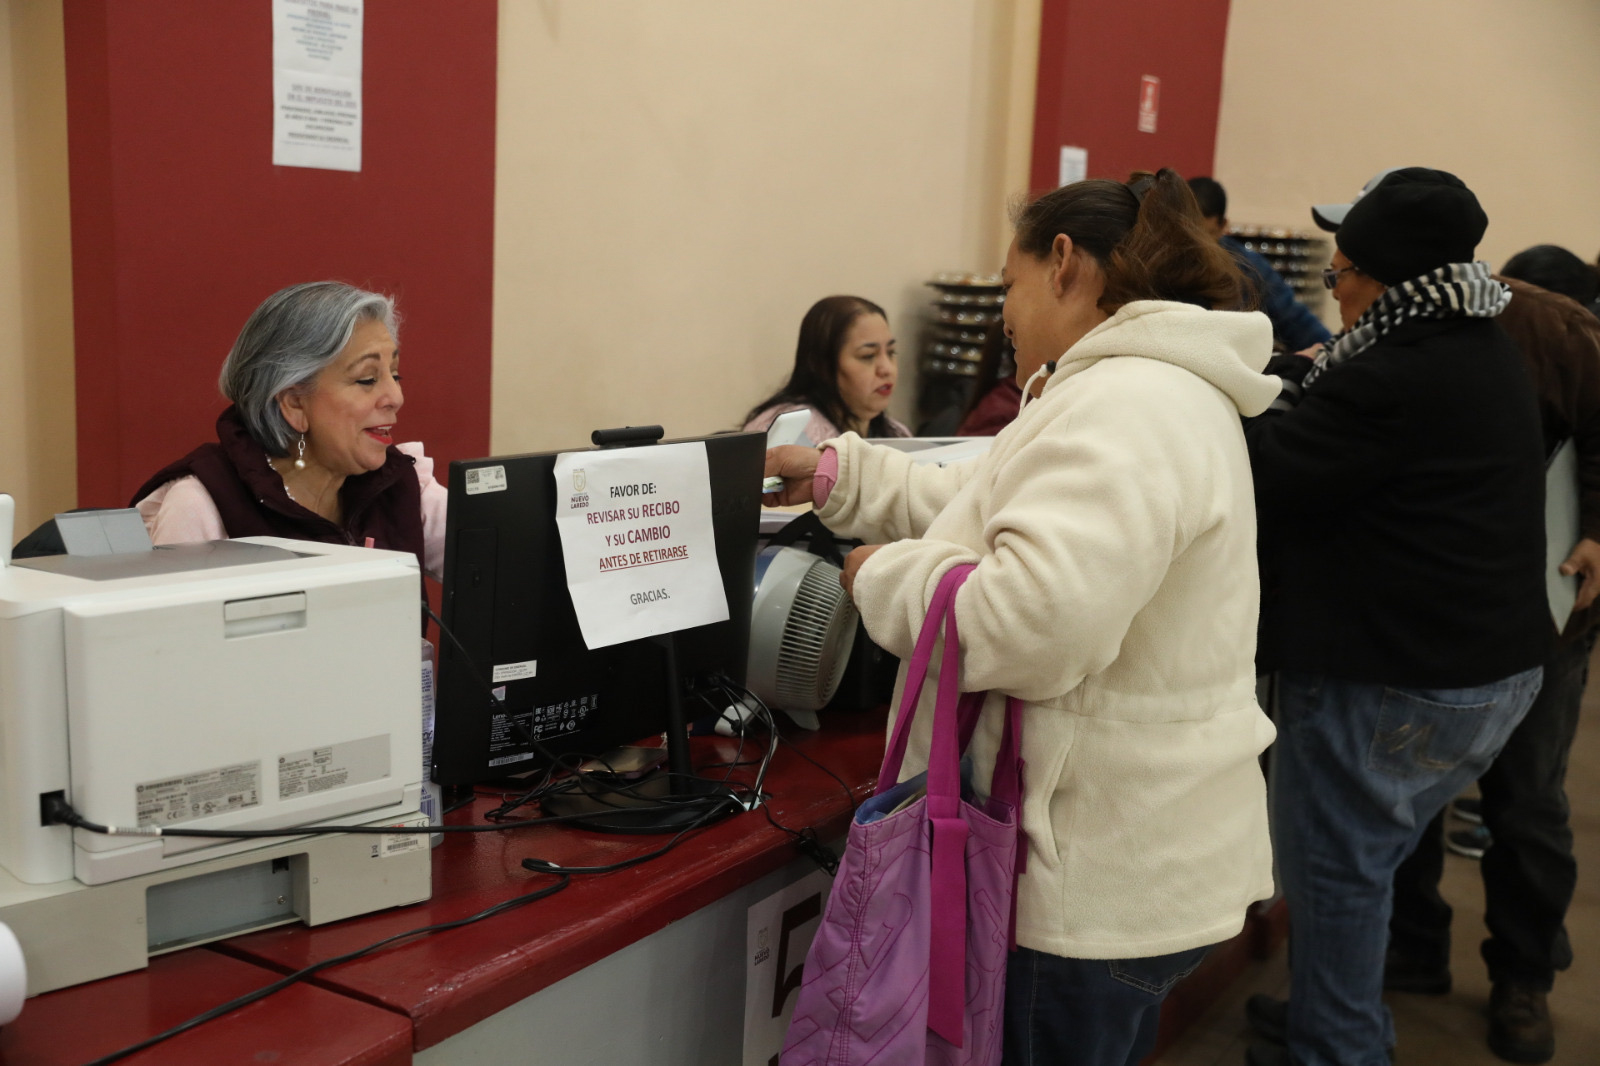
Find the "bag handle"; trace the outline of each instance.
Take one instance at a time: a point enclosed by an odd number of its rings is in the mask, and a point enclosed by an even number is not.
[[[876,792],[882,793],[897,783],[907,749],[911,724],[914,718],[944,616],[953,604],[955,592],[974,568],[975,564],[963,564],[951,568],[942,575],[929,606],[925,620],[907,670],[900,711],[881,766]]]
[[[908,670],[900,713],[880,771],[879,792],[893,786],[898,779],[933,651],[942,627],[944,636],[928,766],[926,808],[932,832],[930,847],[931,879],[930,954],[928,1028],[956,1047],[964,1047],[967,885],[964,851],[970,830],[961,810],[960,756],[977,725],[987,694],[960,692],[960,645],[954,595],[976,566],[964,563],[943,574],[930,606]],[[991,789],[991,798],[1019,810],[1021,798],[1020,721],[1021,701],[1008,697],[1006,716]]]
[[[979,720],[988,693],[960,691],[960,645],[954,595],[977,566],[964,564],[952,567],[941,576],[908,667],[900,711],[880,771],[877,792],[883,792],[897,783],[934,648],[942,629],[944,635],[928,766],[926,807],[932,831],[930,846],[931,880],[930,957],[928,1028],[958,1048],[964,1046],[966,943],[966,883],[965,848],[970,829],[961,812],[960,753],[967,746]],[[1019,817],[1022,794],[1020,743],[1022,701],[1008,696],[1002,736],[993,772],[990,800],[1006,805]],[[1018,840],[1017,873],[1025,868],[1026,842]],[[1015,898],[1013,893],[1011,924],[1013,945],[1015,932]]]
[[[928,766],[926,808],[932,831],[930,846],[931,874],[930,954],[928,1028],[958,1048],[964,1046],[967,887],[965,849],[970,829],[961,811],[958,739],[960,705],[959,678],[959,638],[953,594],[974,567],[953,568],[941,582],[941,592],[947,585],[951,589],[943,604],[944,638]],[[938,626],[938,616],[930,610],[928,622]],[[914,705],[902,712],[907,717],[914,713]]]
[[[1023,797],[1023,760],[1021,754],[1022,713],[1023,701],[1013,696],[1008,696],[1006,702],[1006,714],[1000,744],[997,751],[989,793],[991,800],[1006,804],[1019,813]],[[1019,854],[1025,854],[1025,849],[1019,849]]]
[[[959,659],[949,652],[960,647],[954,609],[955,594],[975,568],[975,564],[961,564],[945,572],[935,592],[908,668],[900,709],[881,767],[875,792],[882,793],[897,783],[906,752],[912,725],[941,628],[947,632],[946,651],[940,673],[941,690],[950,678],[950,691],[958,696],[953,790],[959,799],[959,753],[967,749],[986,701],[988,692],[959,693]],[[1020,743],[1022,701],[1008,696],[1006,717],[990,790],[990,797],[1019,809],[1022,797]],[[930,792],[935,784],[931,779],[935,759],[930,751]],[[937,737],[939,722],[936,700],[935,733]]]

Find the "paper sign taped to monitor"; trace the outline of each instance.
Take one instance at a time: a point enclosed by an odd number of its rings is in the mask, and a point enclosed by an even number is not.
[[[727,620],[729,612],[716,556],[707,455],[703,441],[564,454],[555,461],[556,517],[575,612],[587,647],[593,649]]]

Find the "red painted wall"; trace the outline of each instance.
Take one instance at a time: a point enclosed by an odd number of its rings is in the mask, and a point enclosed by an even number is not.
[[[1130,170],[1171,166],[1188,177],[1212,172],[1229,0],[1043,0],[1034,136],[1030,183],[1035,194],[1057,186],[1060,146],[1073,145],[1088,149],[1088,176],[1125,180]],[[1161,79],[1157,132],[1143,133],[1137,130],[1140,78],[1148,73]]]
[[[497,1],[368,2],[365,13],[363,171],[354,173],[272,166],[272,6],[266,2],[74,0],[65,5],[76,347],[79,506],[122,506],[149,474],[214,436],[218,368],[247,316],[267,294],[294,282],[332,278],[395,295],[403,318],[400,340],[407,398],[396,437],[423,441],[439,460],[486,455],[489,438]]]

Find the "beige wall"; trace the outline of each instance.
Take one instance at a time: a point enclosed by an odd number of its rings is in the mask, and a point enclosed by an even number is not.
[[[1511,254],[1535,243],[1560,243],[1592,263],[1600,249],[1600,125],[1594,108],[1600,99],[1600,4],[1593,0],[1347,0],[1334,7],[1276,0],[1232,0],[1215,171],[1229,192],[1232,219],[1310,227],[1309,204],[1348,201],[1375,172],[1390,166],[1424,165],[1456,172],[1477,193],[1491,221],[1478,255],[1498,268]]]
[[[856,293],[884,304],[902,344],[902,386],[910,386],[918,328],[930,293],[921,283],[938,270],[998,270],[1004,242],[1004,201],[1026,183],[1039,0],[931,0],[917,4],[829,0],[686,0],[664,5],[577,0],[501,0],[492,446],[498,452],[582,445],[593,427],[660,422],[674,435],[729,427],[787,376],[799,320],[810,303],[829,293]],[[909,412],[912,388],[900,388],[894,409]]]
[[[673,434],[726,427],[786,375],[800,314],[818,296],[855,291],[887,305],[906,354],[897,410],[909,410],[916,338],[928,300],[922,281],[940,269],[996,269],[1005,241],[1004,202],[1026,184],[1040,0],[925,0],[919,4],[826,0],[682,0],[669,6],[597,0],[501,0],[492,448],[507,451],[576,445],[596,426],[661,420]],[[1310,202],[1346,197],[1380,167],[1416,162],[1456,170],[1480,193],[1493,221],[1481,253],[1497,265],[1526,244],[1556,240],[1590,259],[1600,248],[1600,200],[1589,188],[1600,169],[1600,129],[1588,112],[1600,89],[1600,5],[1588,0],[1509,4],[1499,0],[1349,0],[1337,13],[1269,0],[1232,0],[1216,169],[1231,193],[1234,219],[1306,225]],[[0,0],[0,487],[19,497],[23,529],[73,502],[73,391],[60,0]]]
[[[76,488],[72,319],[67,174],[64,49],[60,0],[0,0],[0,489],[17,498],[17,538],[54,513],[75,506]]]

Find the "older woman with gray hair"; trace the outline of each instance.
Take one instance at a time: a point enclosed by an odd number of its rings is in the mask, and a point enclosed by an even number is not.
[[[447,492],[433,479],[433,464],[419,443],[393,444],[393,431],[402,402],[395,309],[389,297],[330,281],[295,285],[273,294],[250,316],[222,367],[219,385],[231,405],[217,418],[217,442],[207,443],[153,475],[133,497],[155,544],[178,543],[260,535],[411,551],[432,575],[442,569]]]

